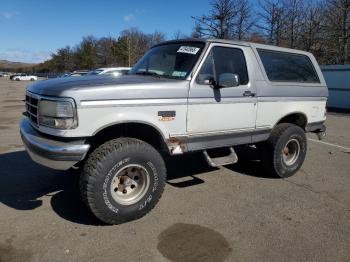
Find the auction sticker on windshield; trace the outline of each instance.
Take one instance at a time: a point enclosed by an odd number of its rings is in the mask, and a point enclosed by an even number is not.
[[[180,53],[185,53],[189,54],[196,55],[200,49],[201,48],[189,46],[181,46],[178,50],[177,52]]]

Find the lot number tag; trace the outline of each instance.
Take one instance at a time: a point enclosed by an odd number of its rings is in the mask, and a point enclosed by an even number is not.
[[[196,55],[197,53],[200,49],[200,48],[188,46],[181,46],[178,50],[177,52],[180,53],[185,53],[189,54]]]

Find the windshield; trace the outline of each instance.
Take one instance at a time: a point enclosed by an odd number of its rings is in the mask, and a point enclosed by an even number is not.
[[[149,50],[130,71],[129,74],[133,74],[152,75],[162,77],[180,79],[185,79],[189,75],[191,71],[202,51],[205,43],[182,43],[168,44],[157,46]]]

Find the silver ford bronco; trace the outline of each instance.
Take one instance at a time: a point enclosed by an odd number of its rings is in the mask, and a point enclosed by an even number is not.
[[[261,153],[261,160],[269,173],[284,178],[295,174],[300,168],[305,158],[307,147],[306,132],[315,132],[321,137],[325,134],[326,105],[328,90],[320,69],[313,55],[306,52],[272,46],[236,41],[210,39],[203,40],[188,39],[161,43],[151,48],[126,76],[91,76],[64,78],[36,82],[27,88],[25,118],[21,121],[20,130],[23,142],[31,158],[42,165],[55,169],[66,170],[73,168],[81,170],[80,187],[83,200],[97,218],[108,224],[116,224],[142,217],[156,205],[160,198],[166,182],[166,167],[163,157],[201,150],[210,167],[233,164],[239,161],[234,148],[241,145],[254,145]],[[228,153],[213,157],[213,149],[221,148]]]

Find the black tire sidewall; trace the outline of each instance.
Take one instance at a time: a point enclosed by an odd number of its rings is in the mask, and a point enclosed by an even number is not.
[[[274,149],[273,159],[274,165],[275,170],[278,175],[283,178],[289,177],[296,173],[299,170],[303,163],[306,155],[307,147],[307,143],[305,134],[303,130],[299,127],[295,126],[291,126],[285,130],[278,140]],[[286,165],[283,159],[282,152],[287,143],[290,139],[295,139],[299,142],[300,146],[300,150],[299,155],[297,159],[293,165]]]
[[[100,169],[101,172],[93,184],[94,200],[99,213],[103,213],[103,218],[107,217],[121,219],[127,221],[135,218],[135,214],[138,217],[143,215],[153,208],[160,196],[163,190],[164,184],[161,178],[162,174],[162,164],[159,158],[153,154],[137,151],[130,148],[127,152],[119,152],[113,151],[105,157],[105,158],[100,164],[103,168]],[[111,194],[110,188],[114,175],[120,170],[126,166],[132,164],[136,164],[143,167],[147,170],[149,177],[149,186],[145,194],[138,202],[131,205],[123,205],[115,201]]]

